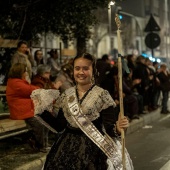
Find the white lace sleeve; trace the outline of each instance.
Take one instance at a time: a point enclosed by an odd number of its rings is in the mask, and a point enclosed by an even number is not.
[[[60,95],[60,94],[59,90],[49,89],[48,90],[44,89],[38,89],[34,90],[30,96],[33,101],[34,105],[34,113],[35,115],[41,113],[45,110],[52,112],[53,108],[53,103],[57,101],[59,99]]]

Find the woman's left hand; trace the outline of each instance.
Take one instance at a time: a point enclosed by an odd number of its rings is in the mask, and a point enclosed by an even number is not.
[[[119,117],[117,122],[116,123],[117,132],[120,133],[121,133],[121,130],[126,130],[129,126],[129,122],[128,118],[124,116],[122,119],[119,112]]]

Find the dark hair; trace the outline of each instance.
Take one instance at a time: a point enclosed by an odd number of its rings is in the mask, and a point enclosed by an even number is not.
[[[126,57],[129,63],[130,60],[131,61],[134,56],[133,54],[130,54],[126,56]]]
[[[157,65],[158,64],[159,64],[156,60],[154,63],[153,61],[153,66]]]
[[[53,56],[53,54],[57,54],[58,56],[58,53],[56,49],[52,49],[48,52],[46,53],[49,54],[52,58]]]
[[[140,60],[145,60],[145,57],[141,55],[139,55],[136,59],[136,63],[140,63],[142,61]]]
[[[83,53],[81,54],[76,56],[73,61],[73,65],[74,67],[75,60],[81,58],[83,58],[91,61],[92,63],[93,75],[95,79],[97,75],[96,64],[96,60],[94,56],[88,53]]]
[[[28,45],[26,41],[21,40],[21,41],[18,42],[17,47],[18,48],[20,48],[22,44]]]
[[[109,58],[108,54],[104,54],[102,57],[102,60],[105,61],[109,59]]]
[[[23,73],[27,71],[27,67],[26,64],[21,63],[17,63],[13,65],[12,66],[9,71],[8,78],[17,78],[21,79],[23,74]]]
[[[43,58],[39,61],[37,57],[37,53],[40,52],[42,52],[42,50],[36,50],[34,54],[34,60],[35,60],[37,64],[44,64]]]

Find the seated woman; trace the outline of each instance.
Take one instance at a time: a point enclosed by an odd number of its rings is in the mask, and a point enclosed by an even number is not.
[[[41,88],[48,89],[59,89],[62,84],[61,81],[57,81],[54,83],[51,82],[50,77],[51,71],[51,67],[48,65],[41,65],[43,64],[39,65],[37,69],[37,73],[33,78],[31,82],[31,84],[35,85]]]
[[[31,146],[37,151],[46,152],[47,143],[48,135],[48,131],[34,116],[34,105],[30,97],[31,94],[33,90],[38,89],[39,87],[29,84],[26,80],[26,74],[27,68],[25,64],[19,63],[15,63],[10,69],[8,77],[6,93],[7,101],[9,107],[10,113],[10,117],[11,119],[20,120],[25,120],[26,124],[32,127],[33,134],[28,141]]]

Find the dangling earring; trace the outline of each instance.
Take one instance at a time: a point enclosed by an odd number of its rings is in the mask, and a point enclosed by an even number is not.
[[[95,79],[93,74],[91,81],[91,84],[95,84]]]

